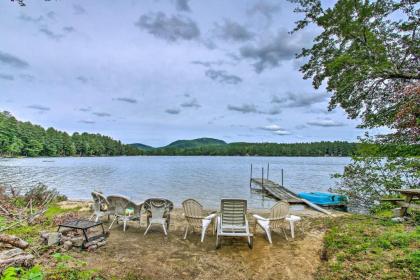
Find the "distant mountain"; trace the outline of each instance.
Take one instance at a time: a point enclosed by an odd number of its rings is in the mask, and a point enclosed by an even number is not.
[[[191,148],[196,148],[208,146],[213,146],[228,145],[225,141],[217,139],[209,138],[197,138],[199,139],[185,140],[177,140],[162,148],[166,149],[167,148],[184,148],[182,149]]]
[[[129,144],[129,145],[140,149],[144,151],[147,151],[152,150],[155,148],[151,146],[150,146],[140,143],[131,143],[133,144]]]

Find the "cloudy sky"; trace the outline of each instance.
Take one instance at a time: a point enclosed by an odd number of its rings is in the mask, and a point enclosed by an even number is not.
[[[324,89],[314,91],[309,80],[304,80],[298,69],[303,62],[295,59],[295,55],[302,47],[310,46],[317,29],[309,29],[292,35],[288,34],[299,15],[293,14],[293,5],[285,1],[256,0],[252,1],[147,0],[137,1],[76,1],[27,1],[26,8],[9,1],[0,1],[0,109],[9,111],[19,119],[70,132],[79,131],[96,132],[112,136],[126,143],[139,142],[155,146],[164,145],[174,140],[207,137],[219,138],[229,142],[239,141],[260,142],[302,142],[326,140],[344,140],[353,141],[364,132],[356,128],[358,121],[348,120],[342,110],[327,111],[329,95]]]

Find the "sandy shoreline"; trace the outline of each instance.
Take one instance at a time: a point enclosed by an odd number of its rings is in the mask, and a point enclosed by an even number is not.
[[[123,232],[121,224],[114,226],[111,230],[107,245],[93,252],[82,252],[72,249],[71,254],[87,262],[89,268],[96,269],[108,277],[116,277],[121,276],[122,271],[136,279],[267,279],[312,279],[319,264],[324,232],[321,221],[326,218],[324,214],[310,210],[291,212],[304,218],[297,228],[295,240],[290,239],[286,240],[281,230],[273,233],[273,245],[268,243],[262,231],[257,228],[254,239],[254,248],[250,250],[245,241],[240,238],[226,238],[221,249],[215,250],[215,238],[209,230],[204,243],[200,242],[199,232],[190,232],[186,241],[183,237],[185,224],[182,208],[175,208],[171,215],[171,223],[168,237],[164,237],[162,230],[158,227],[152,228],[147,236],[143,235],[145,228],[145,218],[141,223],[135,222],[129,223],[127,231]],[[79,208],[82,216],[89,216],[89,200],[72,200],[59,203],[63,208]],[[251,230],[253,230],[254,221],[250,213],[265,215],[269,213],[268,209],[249,210],[249,219]],[[210,212],[217,209],[205,209]],[[108,225],[108,221],[104,219],[104,223]]]

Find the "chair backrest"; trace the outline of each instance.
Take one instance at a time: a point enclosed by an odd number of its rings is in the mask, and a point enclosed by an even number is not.
[[[289,203],[288,203],[284,201],[279,201],[272,207],[270,213],[270,217],[268,218],[274,219],[281,218],[287,216],[289,213]]]
[[[141,211],[143,207],[144,202],[142,202],[137,204],[136,203],[135,212],[135,216],[140,217],[141,215]]]
[[[184,213],[186,217],[191,217],[202,218],[203,214],[203,206],[197,201],[193,199],[188,199],[183,202],[182,201],[183,210],[184,208]]]
[[[127,197],[118,195],[110,195],[112,196],[108,196],[107,199],[109,203],[111,208],[115,211],[115,214],[120,215],[125,215],[125,212],[127,208],[133,208],[134,210],[138,207],[134,202],[130,201]]]
[[[222,225],[228,225],[241,226],[245,225],[246,221],[247,202],[246,200],[238,199],[222,199],[221,202],[221,215]]]
[[[152,199],[147,199],[143,204],[143,206],[144,210],[149,212],[151,214],[152,218],[161,218],[168,214],[169,212],[173,210],[173,204],[170,200],[159,198],[150,198]]]
[[[109,210],[109,203],[105,196],[102,193],[94,191],[91,194],[92,197],[94,202],[93,205],[94,212],[95,211],[104,211]]]

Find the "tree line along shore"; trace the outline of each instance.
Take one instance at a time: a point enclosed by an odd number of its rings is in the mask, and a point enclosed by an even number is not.
[[[82,133],[75,132],[71,135],[65,132],[51,128],[45,129],[41,126],[26,122],[19,121],[8,112],[0,112],[0,157],[36,157],[43,156],[47,157],[64,156],[119,156],[126,155],[130,156],[143,155],[196,156],[200,155],[217,156],[354,156],[362,146],[371,144],[364,144],[341,141],[327,141],[307,143],[248,143],[244,142],[228,143],[221,140],[209,138],[202,138],[191,140],[179,140],[163,147],[156,148],[140,144],[124,144],[119,141],[100,134]],[[408,156],[415,156],[420,154],[418,145],[411,146],[407,145],[380,145],[380,154],[387,155],[395,151]]]

